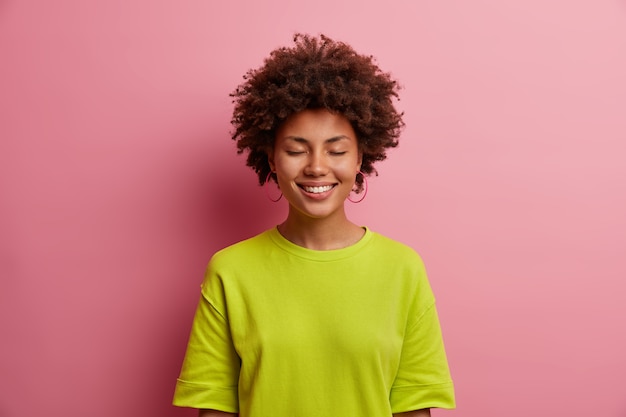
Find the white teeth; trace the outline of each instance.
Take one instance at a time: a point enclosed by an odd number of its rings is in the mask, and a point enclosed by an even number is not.
[[[326,186],[317,186],[315,187],[303,186],[303,188],[306,192],[313,193],[320,193],[328,191],[333,188],[333,185],[328,185]]]

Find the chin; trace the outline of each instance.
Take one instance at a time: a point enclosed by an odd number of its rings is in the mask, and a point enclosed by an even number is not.
[[[330,218],[338,214],[342,210],[343,206],[339,207],[332,209],[308,210],[302,207],[294,207],[297,212],[301,215],[313,219],[321,220],[325,219]]]

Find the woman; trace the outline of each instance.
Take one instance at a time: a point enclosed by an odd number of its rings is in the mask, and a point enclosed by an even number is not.
[[[430,416],[430,407],[454,408],[454,395],[433,297],[420,257],[410,248],[349,221],[344,210],[345,199],[361,198],[366,192],[366,176],[374,172],[373,162],[385,159],[387,148],[394,147],[404,122],[392,103],[398,92],[397,83],[379,69],[371,57],[357,54],[350,46],[323,36],[317,38],[299,34],[294,37],[295,45],[274,50],[261,68],[249,71],[233,95],[235,106],[232,122],[239,152],[248,153],[247,164],[257,172],[261,186],[274,180],[290,206],[286,220],[277,227],[217,252],[208,265],[182,371],[177,383],[174,405],[198,408],[201,416],[284,417],[336,417]]]

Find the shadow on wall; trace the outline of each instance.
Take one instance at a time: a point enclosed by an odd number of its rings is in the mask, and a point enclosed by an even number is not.
[[[284,200],[274,204],[268,200],[254,172],[245,165],[245,155],[237,155],[231,143],[219,137],[203,141],[200,149],[194,149],[184,157],[186,161],[183,178],[185,182],[183,194],[179,196],[186,219],[183,225],[185,235],[182,241],[196,266],[184,266],[183,279],[179,276],[171,278],[172,292],[178,296],[170,307],[168,319],[158,321],[159,334],[171,342],[161,348],[157,360],[167,363],[159,362],[160,376],[163,381],[158,390],[159,401],[171,402],[175,380],[181,367],[193,315],[199,295],[199,283],[202,278],[198,264],[204,267],[214,253],[227,246],[255,235],[275,225],[284,219],[288,208]],[[182,417],[196,415],[198,411],[169,406],[173,410],[170,415]],[[154,407],[158,414],[164,410],[160,407]]]
[[[221,248],[253,236],[279,223],[286,215],[286,203],[282,200],[276,203],[271,202],[266,196],[264,190],[258,184],[257,174],[245,165],[245,156],[237,156],[236,164],[221,165],[220,167],[211,167],[207,182],[206,193],[200,203],[207,208],[209,238]]]

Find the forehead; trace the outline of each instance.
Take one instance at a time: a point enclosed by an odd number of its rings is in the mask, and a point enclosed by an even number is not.
[[[354,131],[349,121],[341,114],[333,113],[325,109],[308,109],[291,115],[279,128],[277,134],[277,139],[286,138],[295,138],[306,139],[307,141],[318,140],[325,140],[337,137],[347,137],[345,138],[356,140]]]

